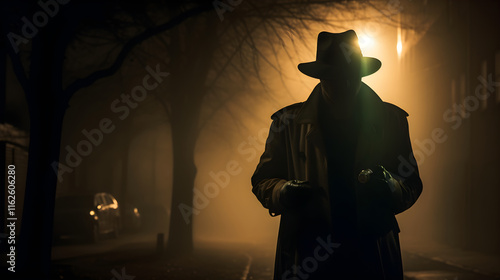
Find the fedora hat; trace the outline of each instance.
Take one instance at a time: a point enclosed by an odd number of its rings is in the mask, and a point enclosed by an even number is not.
[[[359,73],[361,77],[375,73],[381,66],[381,61],[375,58],[363,56],[358,42],[358,38],[354,30],[350,30],[340,33],[321,32],[318,36],[317,51],[316,61],[298,64],[298,69],[304,74],[314,78],[323,79],[330,79],[334,77],[350,71],[359,69]]]

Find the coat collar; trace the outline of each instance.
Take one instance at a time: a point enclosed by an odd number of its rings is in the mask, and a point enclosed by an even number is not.
[[[369,87],[366,84],[362,83],[358,96],[356,110],[357,118],[359,121],[359,127],[357,145],[355,159],[355,169],[371,167],[380,160],[382,151],[381,147],[384,139],[384,103],[376,93]],[[309,128],[306,136],[311,142],[315,146],[325,155],[326,154],[325,145],[319,123],[319,108],[322,101],[321,88],[319,83],[313,91],[306,102],[304,102],[297,115],[297,123],[307,125]]]
[[[358,105],[356,114],[358,114],[363,123],[368,123],[378,122],[382,108],[383,102],[377,94],[368,86],[362,82],[360,90],[358,94]],[[297,123],[302,124],[318,124],[318,118],[320,105],[323,100],[320,83],[318,83],[308,98],[303,104],[297,116]]]
[[[303,104],[298,114],[297,119],[297,123],[303,124],[312,123],[318,123],[318,115],[319,105],[322,99],[321,92],[321,85],[319,82],[315,87],[312,92],[308,98]]]

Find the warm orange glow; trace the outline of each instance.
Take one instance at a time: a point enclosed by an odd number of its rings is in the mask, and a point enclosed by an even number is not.
[[[360,34],[358,39],[360,47],[362,50],[363,51],[375,45],[375,40],[371,37],[365,34]]]
[[[402,34],[401,27],[398,27],[397,34],[397,44],[396,48],[397,48],[398,57],[401,57],[402,52],[403,48],[402,41]]]

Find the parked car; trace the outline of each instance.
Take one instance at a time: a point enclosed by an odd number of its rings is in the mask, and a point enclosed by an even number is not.
[[[93,194],[64,196],[56,198],[54,221],[54,237],[64,237],[83,236],[93,242],[97,242],[104,234],[111,235],[117,238],[121,228],[121,220],[119,204],[115,198],[110,193],[101,192]]]

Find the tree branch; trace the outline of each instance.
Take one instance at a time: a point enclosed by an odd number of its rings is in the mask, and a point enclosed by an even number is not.
[[[133,38],[125,44],[112,65],[105,69],[95,72],[84,78],[75,81],[64,90],[64,94],[68,99],[77,91],[92,84],[98,80],[113,75],[120,68],[128,54],[132,51],[134,47],[146,40],[164,31],[172,28],[178,25],[184,21],[192,17],[213,9],[212,5],[207,5],[203,6],[200,6],[189,10],[165,23],[145,30],[145,31]]]

